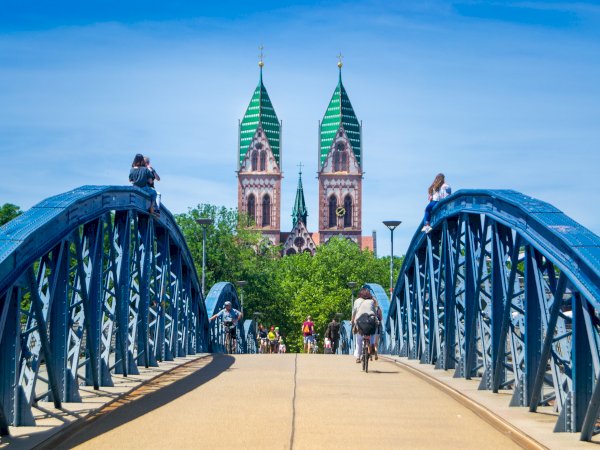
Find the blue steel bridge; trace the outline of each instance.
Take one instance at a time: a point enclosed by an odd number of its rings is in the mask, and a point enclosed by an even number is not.
[[[380,342],[380,353],[402,357],[452,373],[455,378],[475,379],[480,389],[495,393],[511,391],[510,405],[532,411],[551,408],[556,416],[555,432],[577,433],[581,440],[589,441],[599,432],[600,384],[600,238],[547,203],[510,190],[462,190],[440,203],[433,212],[431,234],[415,232],[390,301],[381,285],[366,284],[384,307],[385,333]],[[11,426],[35,426],[34,411],[43,400],[60,409],[63,403],[81,402],[81,386],[91,386],[95,389],[112,386],[114,377],[137,374],[140,367],[151,367],[189,355],[224,352],[220,320],[208,323],[208,317],[221,309],[228,299],[239,309],[238,294],[232,282],[216,283],[204,299],[189,249],[172,215],[164,208],[159,218],[147,215],[148,195],[135,187],[85,186],[42,201],[24,214],[0,228],[0,433],[7,435]],[[255,322],[248,320],[239,324],[238,352],[251,354],[257,351]],[[343,322],[339,353],[350,354],[354,346],[349,322]]]

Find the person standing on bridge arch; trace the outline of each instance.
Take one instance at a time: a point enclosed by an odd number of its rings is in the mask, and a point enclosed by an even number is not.
[[[421,231],[428,233],[433,229],[430,225],[431,212],[438,202],[447,197],[451,194],[451,187],[445,183],[445,177],[443,173],[438,173],[433,182],[428,189],[428,198],[429,202],[425,210],[424,220],[424,225]]]
[[[135,155],[129,175],[129,181],[135,186],[140,188],[150,195],[151,203],[149,210],[149,214],[155,214],[155,210],[154,208],[156,200],[156,191],[150,186],[150,182],[153,178],[152,172],[146,167],[144,157],[143,155],[139,153]],[[157,210],[156,214],[159,214]]]

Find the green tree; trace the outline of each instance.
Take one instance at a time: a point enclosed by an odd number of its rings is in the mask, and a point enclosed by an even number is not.
[[[4,225],[22,213],[19,206],[9,203],[4,203],[0,208],[0,226]]]
[[[194,221],[202,216],[214,219],[214,224],[207,227],[207,270],[206,281],[207,291],[215,282],[244,280],[249,283],[244,288],[244,311],[246,318],[252,318],[255,312],[260,313],[259,320],[267,326],[274,325],[279,326],[291,351],[299,351],[302,347],[301,325],[307,315],[311,315],[316,325],[316,330],[322,337],[326,326],[334,315],[341,312],[343,319],[350,319],[353,292],[346,286],[349,281],[356,282],[359,287],[366,283],[378,283],[385,287],[389,285],[389,258],[376,258],[370,250],[361,251],[356,244],[343,238],[333,238],[325,245],[319,246],[314,257],[307,253],[280,257],[281,247],[268,245],[259,232],[238,225],[248,223],[247,218],[239,216],[236,210],[201,204],[176,218],[185,236],[200,275],[202,262],[202,227]],[[395,279],[403,259],[394,258]]]

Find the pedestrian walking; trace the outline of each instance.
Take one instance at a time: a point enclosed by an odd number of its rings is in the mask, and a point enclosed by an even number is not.
[[[310,346],[314,345],[314,324],[310,315],[309,315],[302,325],[302,330],[304,342],[304,353],[308,353]]]
[[[339,343],[340,333],[340,325],[337,321],[335,316],[328,325],[325,333],[325,337],[329,339],[331,343],[331,350],[332,354],[336,354]]]

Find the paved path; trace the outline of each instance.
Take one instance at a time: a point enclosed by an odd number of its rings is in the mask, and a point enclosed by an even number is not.
[[[184,448],[310,449],[327,448],[420,448],[503,449],[518,448],[516,444],[457,402],[434,387],[393,363],[382,361],[372,362],[370,373],[364,374],[350,356],[289,354],[285,355],[246,355],[234,356],[216,355],[199,361],[161,377],[112,407],[69,438],[58,448],[143,448],[147,449]]]

